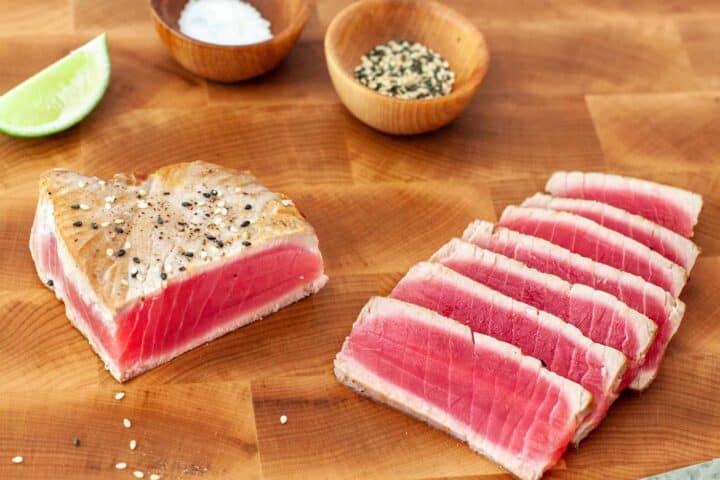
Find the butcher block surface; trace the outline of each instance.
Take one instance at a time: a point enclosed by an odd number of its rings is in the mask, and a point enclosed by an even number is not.
[[[554,170],[592,170],[637,176],[699,192],[706,202],[694,238],[702,252],[681,299],[688,304],[684,322],[669,348],[658,378],[645,393],[623,393],[601,426],[546,476],[559,479],[633,479],[720,456],[720,209],[720,4],[716,0],[612,2],[550,0],[524,1],[456,0],[447,2],[472,19],[486,36],[492,58],[488,75],[468,110],[451,125],[432,134],[404,139],[381,135],[359,123],[342,107],[330,83],[323,58],[322,33],[346,0],[316,0],[300,42],[279,69],[262,78],[235,85],[212,84],[193,76],[174,63],[153,30],[145,0],[11,0],[0,17],[0,93],[102,32],[107,30],[113,67],[110,88],[100,105],[81,125],[53,137],[28,140],[0,137],[0,420],[0,479],[131,479],[133,469],[162,475],[162,479],[506,479],[507,474],[451,437],[358,395],[336,382],[331,363],[361,308],[371,295],[386,295],[412,264],[427,257],[476,217],[495,222],[503,208],[539,191]],[[267,186],[292,198],[317,231],[330,280],[320,293],[182,356],[121,386],[110,377],[87,343],[65,318],[64,308],[38,279],[27,247],[40,172],[59,166],[93,176],[150,172],[165,164],[198,159],[250,170]],[[115,470],[116,462],[128,462],[126,471]],[[10,463],[16,454],[25,457],[22,464]]]

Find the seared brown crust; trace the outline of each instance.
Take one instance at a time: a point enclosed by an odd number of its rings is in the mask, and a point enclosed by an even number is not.
[[[119,175],[106,181],[65,170],[53,170],[41,175],[39,206],[50,202],[57,235],[64,244],[70,257],[100,301],[113,315],[128,304],[162,289],[172,279],[192,274],[209,267],[226,257],[237,257],[281,243],[295,242],[311,250],[317,250],[317,240],[313,230],[290,200],[267,189],[249,174],[203,162],[176,164],[161,168],[145,180]]]

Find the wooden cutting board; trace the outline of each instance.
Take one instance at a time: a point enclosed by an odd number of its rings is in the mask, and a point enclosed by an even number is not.
[[[330,364],[361,307],[370,295],[387,293],[404,272],[478,217],[493,221],[504,207],[541,189],[549,173],[557,169],[601,170],[636,175],[698,191],[706,200],[695,240],[704,250],[683,296],[688,311],[655,383],[643,395],[623,394],[599,429],[552,471],[547,478],[631,479],[720,456],[720,149],[720,3],[715,0],[618,2],[601,6],[594,0],[495,1],[461,0],[450,2],[474,20],[486,35],[493,56],[488,77],[469,110],[449,128],[413,139],[380,135],[355,121],[339,103],[325,71],[321,40],[328,22],[347,1],[318,0],[299,44],[282,67],[264,78],[232,86],[210,84],[183,71],[168,56],[153,32],[146,3],[140,0],[6,0],[0,20],[0,92],[7,89],[106,29],[114,67],[110,89],[97,110],[77,128],[51,138],[31,140],[0,138],[0,427],[0,479],[133,479],[130,471],[115,471],[116,462],[170,479],[381,479],[507,479],[501,470],[449,437],[337,385]],[[67,322],[62,305],[37,280],[27,245],[36,199],[38,173],[56,165],[99,176],[132,171],[151,171],[162,164],[197,159],[251,169],[264,183],[293,197],[317,229],[331,280],[321,293],[120,386],[105,371],[85,341]],[[23,465],[9,463],[14,455],[24,455]],[[112,399],[117,390],[128,394],[122,402]],[[123,417],[133,420],[132,429],[122,428]],[[132,438],[139,443],[135,452],[127,447]]]

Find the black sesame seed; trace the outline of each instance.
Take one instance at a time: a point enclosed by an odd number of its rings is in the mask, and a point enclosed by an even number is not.
[[[243,241],[242,244],[242,245],[247,247],[251,246],[251,242],[247,241]]]
[[[124,233],[124,232],[123,228],[118,226],[119,227],[115,227],[115,229],[114,229],[116,233],[120,234]]]
[[[54,283],[55,282],[51,279],[48,279],[46,283],[48,287],[53,287]]]
[[[92,229],[98,229],[98,224],[96,222],[92,222],[91,225]]]
[[[140,259],[137,257],[133,257],[133,259],[132,259],[135,264],[139,264],[140,263]]]
[[[121,257],[125,255],[126,251],[124,249],[120,249],[119,251],[118,249],[117,256],[120,257]]]
[[[164,272],[162,272],[160,276],[160,277],[162,280],[166,280],[167,278],[167,274]]]
[[[138,271],[135,271],[131,273],[131,277],[134,278],[136,278],[138,274]]]
[[[210,193],[212,196],[216,196],[218,195],[218,191],[214,189],[210,191]]]
[[[212,241],[216,240],[216,237],[213,235],[206,235],[206,237],[207,239]]]
[[[71,207],[73,209],[79,209],[80,207],[80,205],[78,204],[72,204]]]
[[[248,220],[246,220],[242,222],[241,227],[244,228],[248,227],[249,226],[251,222]]]
[[[73,444],[75,447],[79,447],[80,443],[80,439],[79,441],[78,437],[74,437],[73,440]]]
[[[216,244],[218,248],[222,248],[224,247],[224,243],[220,240],[218,240],[217,239]]]
[[[188,207],[192,206],[192,203],[187,201],[184,201],[180,204],[184,207]]]
[[[75,221],[73,224],[73,226],[77,227],[81,227],[83,225],[82,221]]]
[[[157,219],[157,223],[160,225],[164,224],[164,221],[160,215],[158,215]]]
[[[185,266],[181,266],[180,268],[179,266],[179,271],[185,271],[186,269],[186,267]]]
[[[195,254],[191,251],[184,251],[183,254],[184,256],[189,257],[193,257],[194,255]]]
[[[206,192],[205,191],[202,195],[206,198],[208,198],[212,195],[210,193]]]
[[[170,192],[163,192],[163,195],[167,196],[170,195]]]
[[[250,210],[252,209],[252,205],[250,204],[246,204],[244,208],[246,209],[244,210]]]

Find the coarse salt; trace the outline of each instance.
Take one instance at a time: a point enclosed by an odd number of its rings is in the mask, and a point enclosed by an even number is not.
[[[269,40],[273,37],[270,27],[270,22],[265,19],[258,10],[251,5],[240,0],[190,0],[185,6],[178,21],[181,33],[204,42],[221,45],[246,45],[258,43]]]

